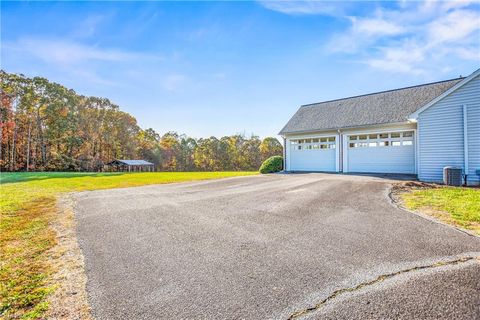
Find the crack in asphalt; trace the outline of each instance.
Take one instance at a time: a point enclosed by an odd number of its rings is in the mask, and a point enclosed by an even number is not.
[[[445,260],[436,262],[428,265],[418,266],[379,276],[373,280],[366,282],[361,283],[353,287],[344,288],[336,290],[326,298],[321,301],[313,306],[302,310],[297,311],[291,314],[287,319],[290,320],[299,318],[318,310],[328,302],[343,294],[356,291],[368,286],[370,286],[381,282],[385,280],[401,274],[408,273],[414,271],[433,268],[450,265],[454,265],[467,262],[476,259],[480,260],[480,256],[467,256],[469,257],[464,257],[453,260],[445,261]]]

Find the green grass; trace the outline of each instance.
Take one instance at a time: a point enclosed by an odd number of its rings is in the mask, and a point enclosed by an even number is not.
[[[446,187],[440,187],[438,188],[414,189],[409,192],[402,194],[402,198],[407,208],[420,211],[434,216],[445,222],[449,223],[471,230],[480,236],[480,189],[476,188]]]
[[[39,319],[48,309],[47,297],[55,289],[55,285],[52,281],[53,268],[49,260],[49,251],[56,245],[56,236],[51,227],[52,222],[57,218],[56,200],[60,195],[69,192],[129,187],[153,184],[159,184],[250,175],[258,174],[254,172],[164,172],[142,173],[0,173],[0,318],[25,319]]]

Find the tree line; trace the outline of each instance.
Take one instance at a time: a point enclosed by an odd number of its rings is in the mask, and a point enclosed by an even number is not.
[[[105,164],[115,159],[143,159],[155,163],[157,170],[168,171],[196,171],[257,170],[263,161],[270,156],[282,154],[282,146],[276,138],[268,137],[262,140],[255,136],[248,137],[238,134],[219,138],[213,137],[196,139],[173,131],[161,135],[151,128],[145,130],[139,127],[135,118],[105,98],[83,96],[70,89],[41,77],[28,78],[20,74],[12,74],[1,70],[0,149],[0,171],[101,171]]]

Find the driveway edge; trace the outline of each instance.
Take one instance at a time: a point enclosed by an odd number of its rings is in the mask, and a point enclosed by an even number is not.
[[[397,196],[398,194],[395,190],[396,187],[403,185],[403,183],[392,183],[387,191],[387,196],[391,205],[398,209],[418,216],[435,223],[451,228],[468,235],[476,238],[480,238],[479,236],[472,232],[466,229],[450,224],[444,222],[429,215],[423,213],[419,211],[411,210],[404,206],[402,200]]]
[[[56,271],[53,275],[53,282],[55,286],[55,290],[50,296],[48,300],[50,305],[47,315],[48,319],[61,319],[92,320],[91,310],[87,300],[86,285],[87,278],[84,267],[84,257],[81,251],[76,234],[76,222],[74,209],[75,205],[72,193],[60,195],[57,199],[57,217],[53,223],[52,228],[56,234],[57,243],[52,249],[50,253],[51,261]]]

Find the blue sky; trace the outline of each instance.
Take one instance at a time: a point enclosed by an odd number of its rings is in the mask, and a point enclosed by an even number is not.
[[[480,67],[480,2],[411,1],[365,2],[315,2],[311,1],[281,2],[1,2],[1,66],[4,70],[29,76],[42,76],[71,88],[81,94],[106,97],[137,118],[143,128],[151,127],[161,133],[173,130],[197,137],[218,136],[242,133],[264,136],[276,135],[301,104],[309,103],[447,79],[469,74]]]

